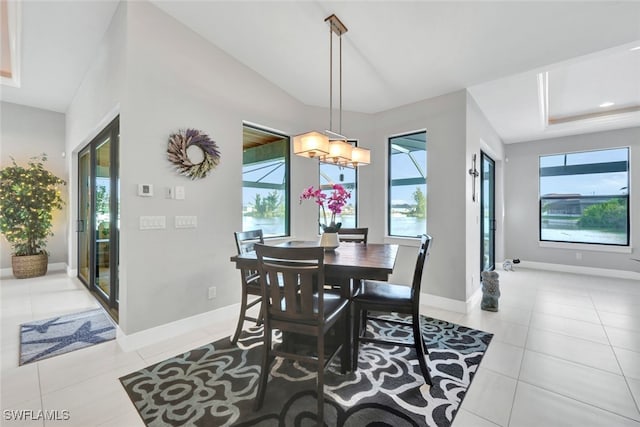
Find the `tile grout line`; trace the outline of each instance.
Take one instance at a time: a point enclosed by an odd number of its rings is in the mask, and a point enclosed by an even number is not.
[[[40,368],[40,363],[36,361],[36,368],[38,376],[38,385],[40,401],[41,409],[43,411],[45,410],[43,397],[41,381]],[[42,426],[45,427],[45,417],[43,417],[42,422]]]
[[[621,372],[626,385],[627,385],[627,389],[630,394],[631,398],[634,403],[639,414],[640,414],[640,402],[636,399],[629,383],[629,381],[619,360],[617,354],[613,345],[610,340],[609,335],[605,326],[600,317],[600,314],[596,306],[596,312],[598,317],[601,321],[602,327],[604,331],[615,359]],[[590,294],[591,299],[593,299]]]
[[[535,307],[535,302],[532,308],[529,322],[523,345],[523,350],[517,377],[516,380],[516,385],[514,391],[508,418],[507,425],[508,427],[511,423],[511,420],[513,413],[516,398],[520,382],[520,378],[523,367],[525,355],[527,350],[527,345],[530,329],[531,331],[531,324],[534,311]],[[535,299],[537,300],[537,296],[539,291],[540,290],[536,289],[536,295]]]

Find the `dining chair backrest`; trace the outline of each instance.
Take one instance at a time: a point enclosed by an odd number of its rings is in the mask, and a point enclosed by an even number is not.
[[[264,243],[263,233],[264,232],[260,229],[241,232],[234,232],[238,254],[242,254],[254,251],[254,245],[257,243]]]
[[[423,234],[421,237],[421,242],[416,263],[412,284],[412,293],[411,297],[415,304],[419,304],[419,298],[424,267],[425,264],[429,256],[429,251],[432,239],[430,235]]]
[[[297,248],[268,246],[263,244],[256,244],[255,246],[261,278],[263,300],[266,305],[266,316],[268,321],[272,318],[297,322],[322,322],[324,310],[323,303],[323,286],[318,284],[324,284],[324,249],[320,247]]]
[[[347,242],[363,243],[366,244],[368,237],[368,228],[340,228],[338,231],[340,241]]]

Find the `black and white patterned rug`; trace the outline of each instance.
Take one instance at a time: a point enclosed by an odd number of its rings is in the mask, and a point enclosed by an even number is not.
[[[20,365],[37,361],[100,343],[115,339],[116,335],[116,327],[106,312],[101,307],[92,310],[60,316],[44,320],[30,322],[20,325],[21,330],[20,341]]]
[[[302,364],[277,358],[272,367],[263,408],[255,413],[252,408],[259,376],[262,341],[260,327],[244,331],[237,345],[232,345],[228,337],[119,378],[146,426],[315,426],[316,397],[314,368],[308,369]],[[357,371],[341,375],[338,360],[325,375],[325,422],[327,426],[361,427],[366,426],[450,426],[491,339],[492,334],[423,316],[422,329],[430,355],[427,362],[433,379],[433,387],[426,388],[413,348],[363,344],[360,350]],[[373,334],[406,338],[410,337],[410,330],[385,322],[370,322]]]

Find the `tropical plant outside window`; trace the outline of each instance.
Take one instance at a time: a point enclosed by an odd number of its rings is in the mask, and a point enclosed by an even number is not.
[[[351,197],[348,202],[343,208],[339,220],[344,228],[352,228],[357,226],[357,176],[356,169],[337,166],[332,164],[320,163],[319,174],[319,181],[321,190],[328,198],[331,193],[333,184],[340,184],[351,193]],[[357,141],[347,141],[353,145],[357,147]],[[320,209],[319,210],[319,218],[321,218]]]
[[[289,234],[289,137],[251,126],[243,125],[243,231],[262,229],[265,237],[285,236]]]
[[[426,132],[422,131],[389,138],[388,159],[389,164],[388,213],[388,232],[389,236],[410,237],[418,237],[427,231],[427,163]]]
[[[629,246],[629,148],[612,149],[541,156],[539,161],[540,191],[540,241],[547,241],[615,245]]]

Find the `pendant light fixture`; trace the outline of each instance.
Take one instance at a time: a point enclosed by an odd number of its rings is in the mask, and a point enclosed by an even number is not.
[[[316,158],[322,162],[341,166],[354,167],[370,164],[370,150],[352,146],[342,132],[342,35],[348,31],[346,27],[334,13],[324,20],[329,24],[330,48],[329,123],[329,129],[323,132],[311,131],[294,137],[293,142],[294,154],[310,158]],[[339,128],[338,133],[333,131],[333,40],[334,34],[339,38]]]

